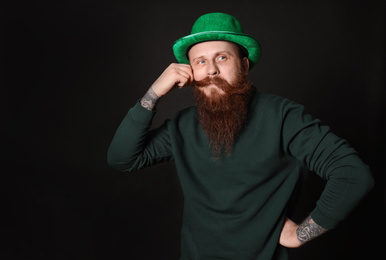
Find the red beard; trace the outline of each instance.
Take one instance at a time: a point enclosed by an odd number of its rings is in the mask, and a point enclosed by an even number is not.
[[[200,123],[210,142],[212,149],[213,155],[216,160],[220,160],[231,155],[235,141],[244,126],[247,117],[250,99],[254,92],[254,88],[247,78],[240,73],[234,84],[230,84],[225,80],[218,76],[208,77],[200,81],[194,81],[195,88],[193,92],[195,97],[198,116]],[[217,91],[213,89],[209,97],[201,89],[212,83],[225,92],[225,94]]]

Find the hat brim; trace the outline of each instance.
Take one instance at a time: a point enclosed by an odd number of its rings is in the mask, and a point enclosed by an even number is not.
[[[179,63],[188,64],[190,63],[188,59],[187,54],[188,50],[194,45],[201,42],[210,41],[217,41],[215,40],[232,42],[243,46],[248,52],[248,57],[250,65],[250,69],[256,64],[260,57],[261,49],[258,41],[251,36],[246,34],[241,34],[232,32],[216,31],[210,31],[206,32],[202,32],[186,36],[179,39],[174,43],[173,47],[173,51],[176,58]]]

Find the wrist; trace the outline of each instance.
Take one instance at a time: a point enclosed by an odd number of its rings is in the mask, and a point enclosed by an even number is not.
[[[312,240],[313,239],[323,234],[329,230],[327,229],[322,227],[315,223],[311,217],[310,215],[306,220],[303,221],[296,230],[297,239],[301,245]]]
[[[158,84],[154,83],[150,88],[149,91],[151,90],[156,96],[156,97],[160,98],[166,94],[162,94],[162,90],[161,92],[158,86],[157,88]]]
[[[140,102],[143,107],[150,111],[154,110],[155,107],[157,103],[160,98],[157,94],[153,89],[151,86],[149,89],[143,97]]]

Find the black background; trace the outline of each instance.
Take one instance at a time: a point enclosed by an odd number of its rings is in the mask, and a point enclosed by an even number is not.
[[[289,98],[304,105],[310,113],[332,128],[333,132],[347,139],[371,168],[376,182],[376,187],[352,213],[349,218],[334,230],[301,248],[289,250],[291,259],[351,259],[357,256],[365,256],[369,259],[384,257],[385,231],[385,50],[385,1],[207,1],[196,0],[192,1],[54,1],[50,2],[18,1],[1,9],[2,55],[1,99],[2,123],[2,161],[0,199],[1,206],[0,259],[179,259],[179,235],[182,216],[183,198],[173,163],[165,163],[130,174],[123,174],[110,169],[106,163],[106,152],[116,128],[128,110],[170,63],[175,62],[171,47],[175,40],[190,33],[193,22],[204,13],[218,11],[233,14],[242,23],[245,32],[255,36],[262,45],[262,58],[249,75],[259,90]],[[154,123],[155,127],[182,108],[192,104],[189,88],[174,92],[162,99]],[[305,184],[294,219],[299,222],[312,210],[324,184],[312,172]]]

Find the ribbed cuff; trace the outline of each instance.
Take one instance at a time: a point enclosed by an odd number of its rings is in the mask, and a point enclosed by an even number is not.
[[[319,207],[316,207],[311,214],[311,217],[314,222],[320,226],[327,229],[332,229],[337,226],[340,221],[330,218],[324,215],[323,214],[318,208]]]
[[[145,108],[140,104],[140,100],[139,100],[134,107],[129,110],[128,114],[132,120],[138,124],[146,126],[147,125],[151,124],[151,122],[156,113],[156,110],[150,111]]]

